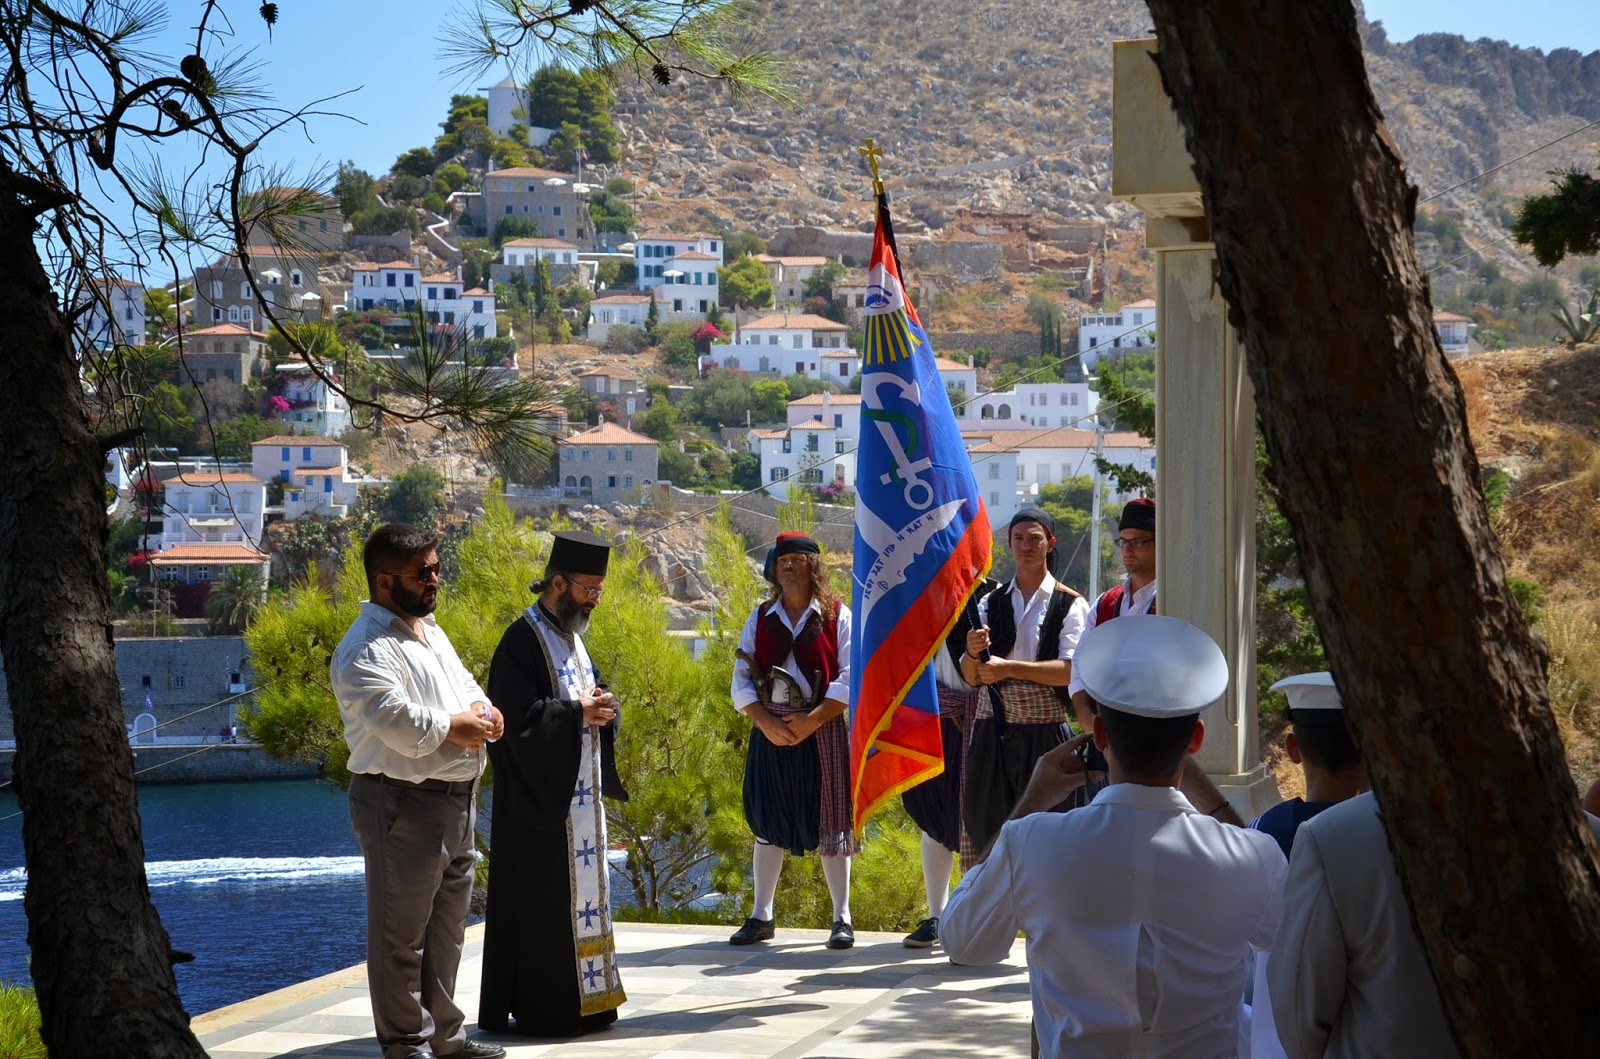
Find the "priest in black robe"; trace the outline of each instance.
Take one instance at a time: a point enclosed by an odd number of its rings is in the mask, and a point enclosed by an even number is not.
[[[479,1024],[485,1030],[537,1037],[569,1037],[601,1029],[613,1022],[625,997],[617,970],[611,924],[604,810],[600,796],[627,800],[614,766],[619,709],[590,660],[582,638],[602,592],[611,546],[589,533],[557,533],[544,576],[530,586],[540,597],[505,631],[491,662],[488,696],[506,718],[505,735],[489,750],[493,773],[493,810]]]

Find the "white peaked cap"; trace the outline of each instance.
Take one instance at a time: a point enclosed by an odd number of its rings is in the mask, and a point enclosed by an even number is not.
[[[1287,677],[1271,685],[1270,690],[1283,692],[1288,701],[1288,714],[1292,723],[1334,726],[1344,724],[1342,702],[1330,672],[1320,671]]]
[[[1223,696],[1229,677],[1227,662],[1220,648],[1205,632],[1185,621],[1167,615],[1130,614],[1111,620],[1086,632],[1080,641],[1072,664],[1090,697],[1102,705],[1132,715],[1160,718],[1197,714]]]

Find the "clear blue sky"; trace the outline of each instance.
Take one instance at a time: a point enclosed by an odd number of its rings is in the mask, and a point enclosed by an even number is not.
[[[473,91],[504,76],[505,70],[466,82],[447,76],[437,55],[439,18],[459,17],[459,8],[432,0],[389,0],[382,4],[332,0],[319,4],[284,3],[270,44],[253,2],[224,5],[234,19],[239,42],[264,63],[263,76],[283,106],[304,105],[319,97],[354,89],[354,94],[325,106],[365,120],[366,124],[332,118],[311,118],[308,135],[285,131],[265,154],[269,159],[292,160],[298,168],[350,159],[375,174],[382,174],[402,151],[419,144],[431,145],[452,93]],[[1366,0],[1368,18],[1383,21],[1392,40],[1404,40],[1423,32],[1455,32],[1470,38],[1486,36],[1544,49],[1570,45],[1586,53],[1600,49],[1600,0]],[[177,56],[192,47],[194,13],[200,6],[192,0],[172,0],[173,19],[152,50]]]
[[[1600,4],[1592,0],[1370,0],[1364,0],[1368,20],[1382,22],[1391,41],[1404,41],[1426,32],[1449,32],[1473,39],[1484,37],[1549,51],[1566,46],[1587,54],[1600,49]]]

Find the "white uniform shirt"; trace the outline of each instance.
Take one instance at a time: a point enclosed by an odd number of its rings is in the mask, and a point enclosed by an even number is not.
[[[834,699],[848,704],[850,700],[850,677],[852,618],[849,607],[840,602],[836,627],[840,669],[824,693],[824,699]],[[734,707],[742,712],[759,699],[747,663],[735,661],[731,693]],[[797,622],[791,621],[780,600],[772,608],[795,640],[810,619],[821,620],[820,603],[814,598]],[[765,604],[752,611],[742,630],[739,646],[754,658],[757,620]],[[805,695],[809,697],[813,690],[808,676],[802,673],[792,653],[781,663],[781,668],[794,677]],[[775,703],[787,702],[787,684],[774,680],[772,692]]]
[[[989,625],[989,608],[998,597],[1010,600],[1017,635],[1013,648],[1005,657],[1011,660],[1036,661],[1045,614],[1057,584],[1056,580],[1047,572],[1040,585],[1032,595],[1024,600],[1015,580],[984,597],[978,604],[979,621],[985,626]],[[1069,660],[1074,657],[1077,645],[1090,616],[1088,604],[1081,596],[1076,596],[1068,609],[1057,642],[1056,658]]]
[[[1143,614],[1148,613],[1151,602],[1156,594],[1156,580],[1152,579],[1147,585],[1136,591],[1128,591],[1129,584],[1126,577],[1122,583],[1123,591],[1119,604],[1118,617],[1133,613]],[[1097,626],[1098,599],[1088,609],[1087,619],[1083,633]],[[1069,695],[1084,690],[1083,684],[1075,671],[1068,688]]]
[[[968,872],[950,898],[940,923],[941,940],[952,963],[995,963],[1005,958],[1019,929],[1025,934],[1035,1024],[1043,1057],[1210,1057],[1236,1054],[1249,946],[1271,947],[1280,920],[1286,864],[1277,844],[1265,834],[1223,824],[1200,813],[1174,788],[1116,784],[1102,790],[1088,806],[1063,814],[1039,813],[1005,824],[988,858]]]
[[[349,768],[352,773],[379,773],[399,780],[474,780],[481,774],[486,758],[484,750],[468,750],[446,742],[451,715],[469,710],[475,701],[489,702],[487,695],[463,665],[446,635],[432,615],[423,618],[421,637],[399,616],[374,602],[363,601],[358,616],[332,655],[330,672],[350,751]]]

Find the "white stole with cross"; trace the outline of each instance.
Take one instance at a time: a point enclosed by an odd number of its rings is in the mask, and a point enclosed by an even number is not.
[[[579,768],[567,820],[574,945],[582,1016],[618,1008],[626,999],[616,967],[610,901],[605,812],[601,800],[600,741],[597,728],[586,725],[580,727]],[[525,610],[526,619],[540,634],[554,678],[554,691],[563,699],[575,701],[595,688],[596,674],[579,635],[569,637],[552,626],[536,603]]]

